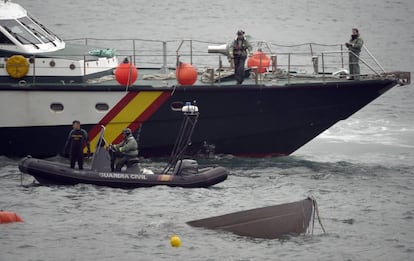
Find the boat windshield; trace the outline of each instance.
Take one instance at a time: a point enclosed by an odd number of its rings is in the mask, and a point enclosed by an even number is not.
[[[0,44],[5,45],[13,45],[13,42],[5,35],[0,31]]]
[[[24,26],[43,42],[45,43],[52,42],[56,39],[44,28],[44,27],[37,23],[34,19],[28,17],[24,17],[17,20]]]
[[[1,26],[6,30],[21,43],[24,44],[31,44],[36,46],[37,48],[37,44],[41,44],[41,41],[37,38],[24,27],[19,23],[15,20],[1,20],[0,22],[0,26]]]

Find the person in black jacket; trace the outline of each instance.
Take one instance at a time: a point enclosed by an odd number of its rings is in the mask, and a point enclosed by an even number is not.
[[[87,148],[87,152],[89,156],[90,154],[90,145],[87,132],[83,129],[81,129],[80,121],[76,120],[72,123],[73,128],[70,132],[67,139],[65,146],[65,152],[66,150],[67,152],[69,148],[70,163],[70,167],[73,168],[75,167],[75,164],[77,161],[79,169],[83,170],[83,148],[86,143]]]

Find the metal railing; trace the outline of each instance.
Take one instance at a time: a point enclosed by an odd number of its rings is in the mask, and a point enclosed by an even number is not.
[[[187,60],[197,68],[220,68],[219,72],[224,68],[231,68],[231,64],[223,65],[222,59],[224,55],[220,54],[209,54],[207,50],[208,45],[215,44],[223,44],[223,42],[213,42],[185,39],[187,40],[171,40],[167,41],[140,39],[110,39],[88,38],[81,38],[64,40],[68,43],[75,43],[92,47],[112,47],[116,46],[116,54],[121,62],[123,57],[130,57],[134,65],[141,68],[158,68],[162,74],[168,73],[169,68],[175,68],[178,59],[182,59]],[[266,55],[270,56],[271,64],[266,75],[274,75],[280,72],[284,72],[289,84],[293,73],[313,74],[315,76],[321,76],[324,82],[328,75],[336,71],[344,69],[348,66],[347,60],[344,56],[348,55],[348,50],[341,44],[333,44],[329,45],[314,43],[309,43],[294,45],[284,45],[263,41],[252,41],[255,50],[260,48]],[[362,65],[361,72],[365,74],[368,72],[378,76],[385,71],[365,45],[364,49],[359,59]],[[78,54],[65,54],[65,56],[77,57],[84,62],[83,71],[83,76],[87,75],[88,65],[87,59],[88,55],[84,53]],[[38,70],[42,63],[33,63],[33,75],[31,84],[35,84]],[[257,83],[263,83],[267,77],[261,77]],[[33,56],[33,59],[43,59],[43,56]],[[170,48],[168,47],[175,44],[176,48]]]

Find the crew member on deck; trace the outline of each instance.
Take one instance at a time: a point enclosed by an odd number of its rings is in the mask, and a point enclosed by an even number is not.
[[[76,120],[72,123],[73,128],[70,132],[67,139],[65,146],[65,152],[67,152],[70,148],[69,152],[70,158],[70,167],[73,168],[75,167],[75,164],[77,161],[79,169],[83,170],[83,148],[86,143],[88,156],[90,155],[90,145],[87,132],[83,129],[81,129],[80,121]]]
[[[345,43],[346,46],[349,50],[349,66],[350,76],[348,79],[352,80],[355,79],[359,79],[360,74],[359,57],[363,44],[363,40],[360,36],[359,31],[357,28],[353,28],[351,38],[349,42]]]
[[[238,84],[242,84],[243,80],[244,82],[244,77],[245,71],[244,67],[247,55],[251,53],[252,49],[252,47],[244,35],[245,33],[244,31],[240,30],[237,32],[237,36],[234,40],[230,46],[229,50],[230,58],[233,59],[234,63],[235,76],[237,83]]]
[[[123,141],[121,143],[114,145],[110,145],[111,163],[111,170],[114,171],[114,170],[119,172],[122,168],[129,160],[138,156],[138,145],[136,140],[132,134],[132,133],[131,129],[127,128],[122,131],[124,137]],[[118,159],[116,163],[116,167],[115,164],[116,159]]]

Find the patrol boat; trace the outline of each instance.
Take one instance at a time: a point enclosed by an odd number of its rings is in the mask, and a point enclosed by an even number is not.
[[[75,185],[79,183],[130,189],[131,188],[146,187],[160,185],[165,185],[173,187],[195,188],[204,187],[209,187],[226,180],[228,174],[225,168],[218,166],[199,166],[197,161],[185,158],[185,154],[188,146],[191,142],[191,138],[199,115],[198,106],[190,104],[190,102],[181,108],[184,116],[178,136],[168,164],[163,170],[156,174],[152,170],[140,168],[138,158],[131,159],[127,162],[125,171],[118,171],[112,172],[110,166],[110,157],[108,151],[104,148],[108,146],[104,137],[105,129],[103,125],[92,161],[91,168],[83,170],[73,169],[61,163],[27,157],[21,160],[19,164],[20,172],[32,175],[40,184],[47,185]]]
[[[245,71],[249,78],[241,85],[235,84],[234,73],[231,65],[227,65],[228,45],[191,40],[174,42],[107,39],[76,39],[64,41],[17,4],[9,1],[0,1],[0,111],[14,111],[0,114],[0,155],[13,156],[33,155],[39,157],[53,156],[61,152],[71,122],[75,119],[80,120],[93,143],[97,142],[102,125],[106,127],[106,138],[111,143],[117,143],[122,139],[121,130],[128,127],[141,135],[140,154],[146,157],[167,156],[173,147],[176,133],[180,126],[180,119],[170,108],[182,108],[182,101],[196,99],[203,110],[189,151],[200,154],[229,154],[255,157],[289,155],[339,121],[344,120],[395,86],[410,84],[410,73],[400,72],[385,72],[368,50],[364,50],[360,59],[362,74],[359,80],[350,81],[345,79],[348,53],[342,45],[326,46],[311,44],[300,45],[300,50],[261,41],[252,42],[257,51],[247,63],[250,67]],[[113,44],[115,40],[118,50],[98,47]],[[172,52],[171,44],[177,44]],[[195,67],[206,69],[196,71]],[[118,63],[127,58],[126,63]]]

